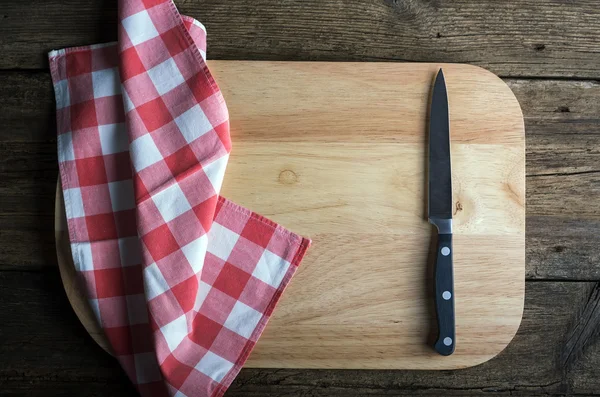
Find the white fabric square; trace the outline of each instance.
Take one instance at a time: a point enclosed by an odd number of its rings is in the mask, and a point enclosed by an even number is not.
[[[213,222],[208,237],[211,241],[211,244],[209,244],[207,250],[212,254],[225,261],[227,261],[236,243],[239,238],[238,234],[226,228],[215,222]]]
[[[190,264],[195,274],[200,274],[202,270],[206,254],[208,239],[207,235],[205,234],[181,248],[181,249],[186,258]]]
[[[278,288],[290,265],[290,263],[270,251],[265,249],[262,254],[252,274],[253,276],[274,287],[274,288]]]
[[[222,157],[205,166],[203,164],[203,170],[209,179],[217,195],[220,192],[224,178],[226,169],[228,162],[229,154]]]
[[[129,151],[128,135],[125,123],[118,123],[116,124],[98,125],[102,152],[105,155]]]
[[[176,183],[153,195],[152,199],[159,211],[165,222],[169,222],[185,212],[191,210],[191,207],[179,185]]]
[[[127,90],[125,90],[121,88],[125,112],[126,114],[135,109],[135,106],[129,97],[126,91]]]
[[[147,353],[134,354],[134,358],[137,382],[139,384],[143,384],[160,381],[162,378],[160,370],[154,353],[151,352]]]
[[[165,61],[149,70],[148,69],[148,74],[159,94],[162,95],[170,91],[174,88],[185,82],[185,80],[172,57]]]
[[[186,141],[190,143],[209,131],[213,129],[213,127],[199,105],[196,105],[191,108],[176,118],[175,121]]]
[[[234,364],[223,358],[215,354],[210,351],[208,351],[198,363],[194,368],[203,373],[219,383],[226,374],[230,371]]]
[[[111,201],[112,208],[114,212],[132,209],[135,208],[134,189],[133,180],[129,179],[129,180],[120,181],[116,182],[109,182],[108,184]]]
[[[66,213],[67,219],[71,219],[75,218],[84,217],[85,214],[82,197],[80,188],[73,188],[64,190],[64,194],[66,206]]]
[[[148,323],[147,308],[144,294],[138,294],[136,295],[126,295],[129,322],[131,325],[138,324],[144,324]]]
[[[138,172],[161,160],[162,156],[149,133],[144,135],[136,139],[131,143],[132,161],[135,168]]]
[[[54,86],[55,93],[56,107],[57,109],[61,109],[70,106],[70,95],[68,87],[68,82],[66,79],[57,82]]]
[[[183,340],[188,334],[186,317],[187,316],[183,315],[178,318],[160,328],[170,350],[174,351],[177,347]]]
[[[93,86],[94,98],[98,98],[119,95],[121,91],[120,76],[119,78],[118,68],[112,68],[108,69],[104,69],[92,72],[92,80]]]
[[[98,299],[89,299],[88,301],[91,308],[95,315],[96,321],[97,319],[98,324],[102,324],[102,321],[99,307],[99,303]]]
[[[195,301],[193,310],[197,312],[199,311],[207,296],[211,288],[211,286],[203,281],[199,281],[198,286],[198,293],[197,293]]]
[[[175,395],[174,393],[174,397],[189,397],[180,391],[176,391],[178,392]]]
[[[262,313],[261,313],[239,301],[236,302],[224,325],[227,328],[249,340],[258,323],[262,317]]]
[[[128,237],[124,238],[120,238],[118,241],[121,263],[121,267],[126,267],[131,266],[138,265],[142,264],[141,248],[140,243],[138,237]]]
[[[145,293],[148,300],[155,298],[169,289],[169,285],[162,274],[156,263],[153,263],[144,269],[144,279]]]
[[[131,42],[134,46],[149,40],[159,35],[152,21],[150,16],[146,10],[144,10],[122,20],[123,26]]]
[[[58,134],[57,139],[57,143],[59,150],[59,161],[62,162],[67,161],[71,161],[75,159],[72,138],[72,132],[67,132],[69,133]]]
[[[74,262],[76,270],[81,271],[90,271],[94,270],[93,263],[93,258],[92,254],[91,245],[89,242],[79,242],[77,243],[72,243],[71,248],[72,252],[76,255]]]

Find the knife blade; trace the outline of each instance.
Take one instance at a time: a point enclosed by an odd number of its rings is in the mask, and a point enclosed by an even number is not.
[[[429,145],[429,199],[428,203],[429,221],[438,230],[434,269],[434,280],[435,302],[438,330],[438,336],[433,348],[440,354],[446,356],[453,353],[455,349],[455,328],[452,233],[452,187],[448,98],[444,75],[441,68],[435,78],[430,108]]]

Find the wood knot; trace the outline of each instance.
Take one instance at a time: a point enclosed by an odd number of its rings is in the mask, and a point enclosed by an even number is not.
[[[298,181],[298,177],[296,173],[291,170],[284,170],[282,171],[281,171],[278,178],[279,182],[283,184],[290,185],[294,184]]]
[[[463,210],[463,208],[462,204],[458,201],[457,201],[455,206],[455,210],[454,215],[455,215],[459,214],[457,213]]]
[[[533,46],[536,51],[544,51],[546,49],[546,45],[544,44],[534,44],[534,46]]]

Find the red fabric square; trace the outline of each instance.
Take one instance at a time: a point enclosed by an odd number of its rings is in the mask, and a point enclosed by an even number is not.
[[[154,352],[154,345],[153,341],[152,330],[149,324],[137,324],[131,326],[130,329],[132,340],[133,351],[137,353]]]
[[[104,164],[104,160],[102,156],[96,156],[98,157],[93,157],[78,159],[76,161],[77,172],[79,179],[79,186],[89,186],[108,183]]]
[[[251,277],[248,282],[246,287],[240,296],[239,301],[260,312],[263,314],[273,297],[276,294],[277,290],[270,285],[254,277]]]
[[[85,128],[96,127],[98,124],[96,113],[95,102],[94,100],[90,100],[75,104],[70,107],[71,123],[71,127],[73,131],[76,131]]]
[[[199,371],[194,369],[190,374],[180,389],[183,394],[189,396],[199,395],[206,396],[220,396],[224,393],[217,391],[217,387],[223,392],[225,391],[221,384]]]
[[[146,397],[163,397],[168,395],[167,388],[166,384],[162,381],[157,381],[153,382],[141,384],[136,385],[140,395]]]
[[[119,253],[119,246],[117,240],[106,240],[102,241],[98,241],[91,245],[94,269],[100,269],[119,268],[121,260]]]
[[[170,54],[174,56],[182,52],[187,48],[187,44],[183,39],[178,26],[174,28],[169,30],[160,35],[161,36]]]
[[[168,109],[161,98],[159,97],[138,107],[137,108],[137,112],[142,119],[147,130],[151,132],[165,125],[173,120]]]
[[[229,121],[227,121],[215,127],[213,127],[227,152],[231,152],[232,145],[230,135],[230,128]]]
[[[148,301],[149,312],[153,320],[159,328],[160,328],[170,323],[185,314],[179,306],[177,301],[171,290],[166,290],[166,291]]]
[[[193,211],[187,211],[180,215],[168,223],[169,227],[180,247],[183,247],[195,240],[206,234],[206,233]]]
[[[121,95],[114,95],[116,96],[111,96],[96,98],[95,102],[97,113],[97,117],[99,125],[116,124],[125,122],[123,100]]]
[[[182,282],[171,288],[180,306],[184,312],[188,312],[192,310],[195,302],[196,294],[198,290],[198,280],[195,275]]]
[[[199,103],[203,101],[215,93],[215,90],[205,74],[203,71],[196,74],[186,81],[194,95],[196,99]]]
[[[92,78],[92,73],[87,73],[75,77],[71,77],[68,82],[70,103],[74,104],[92,100],[94,96]]]
[[[107,214],[112,212],[112,209],[110,195],[108,184],[96,184],[98,185],[84,186],[80,187],[85,214],[88,215]]]
[[[117,230],[115,221],[114,217],[112,213],[108,214],[102,214],[90,216],[86,216],[86,223],[89,237],[90,241],[97,241],[110,239],[114,239],[118,238]]]
[[[67,65],[67,76],[70,77],[92,72],[92,55],[91,50],[85,50],[81,51],[77,51],[71,52],[66,54]]]
[[[228,257],[227,261],[232,264],[250,274],[254,272],[256,266],[264,252],[264,248],[254,243],[243,237],[240,236]]]
[[[172,386],[178,389],[181,387],[189,375],[193,368],[190,367],[182,363],[173,356],[171,353],[164,361],[161,365],[161,370]]]
[[[151,231],[142,237],[142,240],[153,258],[155,262],[160,260],[179,249],[179,247],[167,224],[163,224],[163,225]]]
[[[91,157],[103,156],[99,128],[95,126],[93,127],[83,128],[72,134],[72,138],[73,150],[75,159],[81,159]]]
[[[225,263],[213,286],[232,297],[238,299],[246,285],[251,275],[229,263]]]
[[[123,267],[122,269],[122,276],[124,283],[125,289],[125,293],[128,295],[144,294],[144,283],[143,279],[142,264],[139,265]]]
[[[94,276],[96,284],[96,289],[97,297],[99,298],[122,297],[125,293],[125,286],[122,273],[121,268],[113,268],[111,269],[102,269],[94,270]]]
[[[145,8],[148,9],[154,7],[154,6],[162,4],[166,2],[165,0],[142,0],[143,3]]]
[[[127,180],[132,178],[132,174],[130,158],[129,152],[115,153],[117,154],[104,155],[104,159],[106,171],[107,178],[108,182],[114,182]]]
[[[207,200],[192,208],[200,222],[204,230],[208,231],[212,225],[214,217],[214,213],[217,202],[219,196],[214,195]]]
[[[141,200],[149,195],[148,189],[146,187],[143,180],[142,179],[139,174],[135,174],[134,177],[134,182],[135,200],[138,204]],[[129,153],[126,154],[129,155]]]
[[[241,236],[265,248],[267,247],[275,230],[273,226],[262,221],[258,219],[255,214],[249,218],[247,223],[242,231]]]
[[[117,230],[117,234],[119,238],[137,236],[136,216],[135,209],[116,212],[114,214],[115,222]]]
[[[217,337],[223,326],[207,317],[199,313],[195,317],[192,324],[192,331],[189,336],[192,341],[205,348],[210,349],[214,341]]]
[[[143,64],[139,56],[135,47],[131,47],[120,53],[121,59],[121,67],[120,69],[122,82],[129,79],[146,71],[146,69]]]
[[[118,67],[118,50],[117,45],[112,45],[108,46],[103,46],[92,50],[92,70],[97,71],[105,69],[114,68]]]
[[[85,217],[76,218],[68,219],[68,224],[69,228],[72,232],[78,241],[85,241],[89,240],[89,239]]]
[[[57,127],[57,133],[60,134],[67,133],[72,131],[71,124],[71,110],[70,106],[68,106],[60,109],[56,109]]]
[[[212,286],[218,276],[225,263],[226,262],[214,255],[209,252],[207,252],[205,257],[204,266],[201,273],[201,281],[202,281]]]
[[[159,150],[163,157],[166,157],[173,154],[183,147],[187,145],[187,143],[175,121],[173,121],[156,130],[151,133],[152,140]]]
[[[227,320],[237,301],[236,299],[231,297],[225,293],[215,288],[211,288],[208,292],[198,311],[201,314],[220,324],[224,324]]]
[[[182,173],[198,164],[198,162],[194,153],[190,148],[190,147],[186,145],[171,155],[165,158],[165,161],[171,172],[175,177]]]
[[[103,327],[116,327],[125,326],[129,324],[127,301],[125,296],[115,296],[111,297],[104,297],[97,300],[102,324]],[[94,272],[94,277],[97,277],[95,270]],[[98,281],[96,283],[98,286]]]
[[[226,328],[223,328],[215,340],[210,351],[226,359],[231,362],[235,363],[238,359],[240,355],[247,345],[252,342],[240,335]]]
[[[128,326],[121,327],[108,327],[104,328],[104,333],[110,343],[112,349],[116,356],[123,355],[133,354],[132,347],[130,330]]]

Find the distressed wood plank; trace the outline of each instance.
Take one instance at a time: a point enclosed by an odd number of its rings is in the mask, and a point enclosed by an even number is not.
[[[434,62],[457,62],[478,64],[504,76],[554,76],[588,78],[600,78],[600,52],[598,46],[600,10],[594,0],[522,0],[507,2],[491,0],[328,0],[281,1],[263,0],[243,0],[231,2],[177,0],[181,13],[197,18],[207,25],[209,36],[209,55],[212,59],[372,61],[384,60]],[[25,0],[17,2],[7,2],[0,13],[0,49],[3,53],[0,68],[46,68],[45,52],[52,49],[116,40],[116,0],[92,1]]]
[[[461,371],[414,371],[266,370],[244,369],[229,391],[227,396],[270,396],[293,395],[317,396],[402,395],[463,395],[476,396],[484,394],[515,395],[534,395],[546,393],[593,393],[600,390],[600,379],[593,377],[593,366],[600,366],[600,345],[590,345],[575,364],[583,363],[587,368],[587,377],[565,373],[560,360],[562,349],[579,317],[573,309],[587,300],[595,283],[577,282],[528,282],[524,318],[519,332],[507,349],[494,359],[482,365]],[[85,332],[72,311],[62,289],[57,269],[49,269],[42,272],[0,272],[0,341],[0,355],[6,365],[0,366],[0,385],[3,395],[15,396],[20,395],[42,396],[55,395],[130,395],[132,388],[116,362],[99,348]]]

